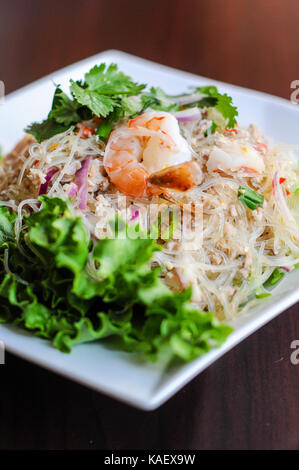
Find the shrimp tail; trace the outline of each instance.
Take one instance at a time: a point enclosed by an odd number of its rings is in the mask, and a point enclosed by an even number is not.
[[[156,186],[173,189],[179,191],[184,192],[190,189],[195,185],[200,184],[202,177],[202,173],[200,167],[197,162],[193,161],[189,161],[181,164],[175,165],[164,169],[158,172],[152,173],[149,178],[149,183]]]

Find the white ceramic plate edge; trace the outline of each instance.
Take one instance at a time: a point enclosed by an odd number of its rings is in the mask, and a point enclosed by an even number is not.
[[[297,288],[292,293],[277,301],[273,306],[268,306],[265,300],[265,311],[261,314],[250,319],[231,335],[222,347],[214,350],[189,364],[185,365],[175,377],[166,378],[150,396],[137,397],[123,390],[119,392],[107,384],[99,384],[94,380],[89,379],[81,375],[80,370],[76,373],[58,365],[54,361],[47,363],[39,357],[33,357],[29,352],[21,351],[13,341],[6,341],[7,350],[21,357],[67,377],[87,386],[137,407],[148,410],[155,409],[167,400],[183,386],[212,363],[252,333],[299,300],[299,289]],[[151,62],[147,60],[132,56],[126,53],[114,50],[108,50],[61,69],[26,86],[12,93],[6,97],[7,101],[14,98],[42,83],[48,81],[58,73],[67,73],[75,65],[83,65],[93,60],[105,60],[105,56],[109,57],[109,61],[117,61],[121,59],[138,63],[147,67],[152,66],[166,73],[177,74],[196,81],[203,81],[224,87],[228,86],[245,95],[258,96],[266,101],[283,105],[294,109],[294,105],[284,99],[260,92],[221,82],[192,74]],[[31,337],[32,341],[37,341],[36,337]]]

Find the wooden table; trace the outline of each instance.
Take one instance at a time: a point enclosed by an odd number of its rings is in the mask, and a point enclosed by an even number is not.
[[[6,365],[0,367],[1,390],[0,411],[0,449],[6,449],[283,449],[299,449],[299,367],[290,363],[290,342],[299,338],[298,306],[294,306],[227,354],[189,384],[165,405],[153,412],[138,411],[7,354]],[[161,63],[220,80],[264,91],[289,98],[291,81],[299,78],[298,47],[299,4],[297,0],[216,0],[212,2],[191,0],[153,0],[149,2],[134,0],[127,1],[67,0],[44,2],[37,0],[11,0],[1,2],[0,21],[0,79],[5,81],[7,93],[61,67],[106,49],[120,49]]]

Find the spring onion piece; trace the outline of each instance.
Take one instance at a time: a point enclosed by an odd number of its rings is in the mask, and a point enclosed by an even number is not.
[[[278,283],[285,274],[280,268],[276,268],[272,273],[271,275],[263,285],[266,289],[267,288],[271,287]]]
[[[204,132],[204,136],[207,137],[209,135],[214,133],[216,129],[217,126],[215,122],[213,120],[210,127],[207,131]]]
[[[272,293],[259,292],[261,293],[256,293],[255,296],[257,299],[261,299],[266,298],[272,295],[270,294]]]
[[[243,202],[248,207],[253,210],[257,209],[258,206],[263,204],[264,200],[264,196],[256,192],[248,187],[239,186],[238,192],[238,196],[239,200]]]

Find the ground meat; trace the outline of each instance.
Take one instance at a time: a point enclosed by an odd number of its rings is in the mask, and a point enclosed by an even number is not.
[[[29,147],[36,141],[33,137],[27,134],[3,160],[0,167],[0,200],[8,200],[13,199],[18,202],[28,198],[32,198],[37,196],[39,187],[39,182],[28,178],[26,174],[25,174],[21,184],[17,184],[18,177],[24,163],[24,159],[28,158],[29,154]]]

